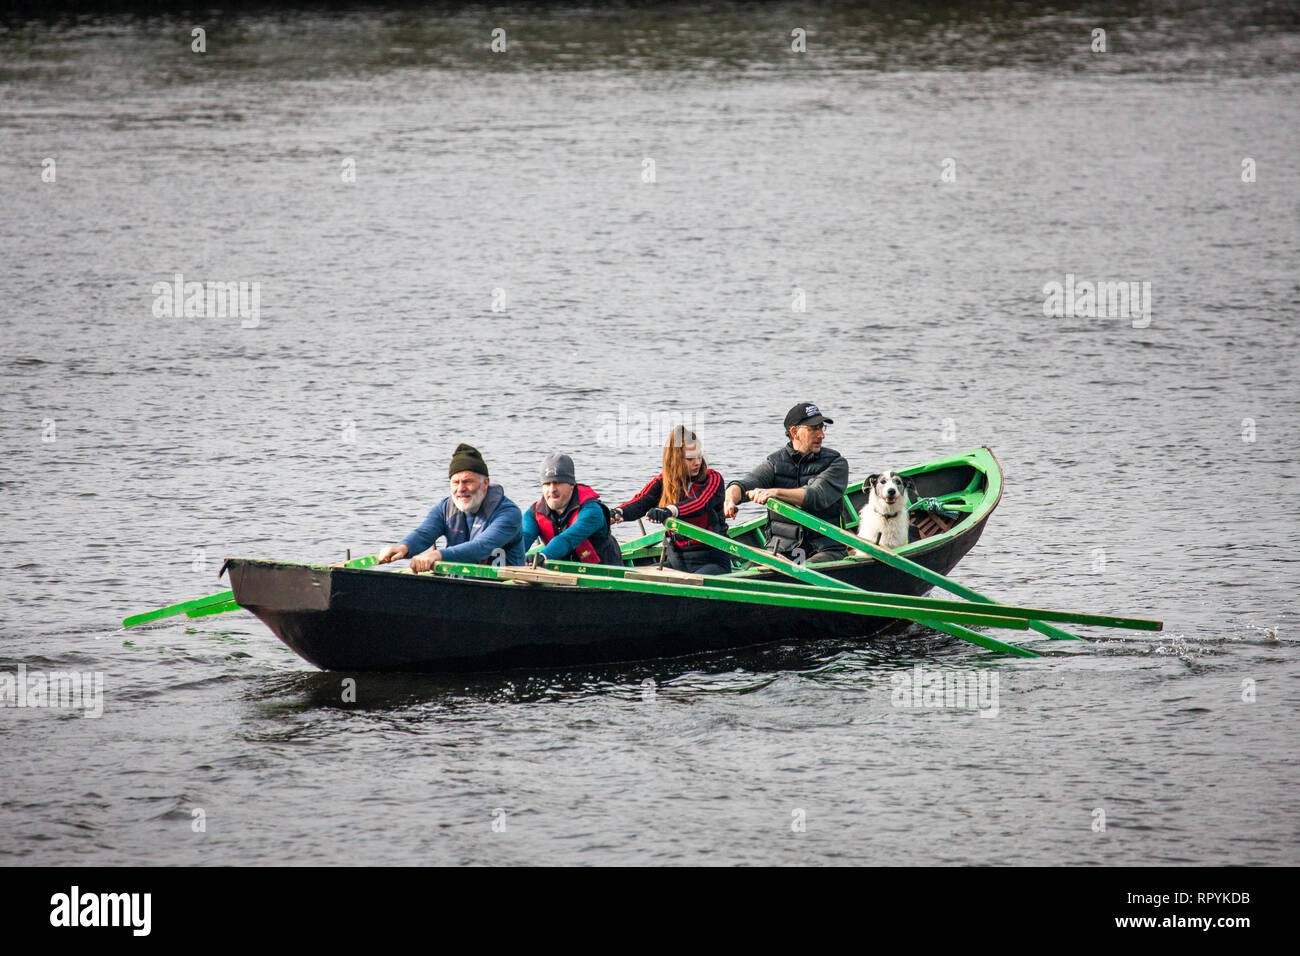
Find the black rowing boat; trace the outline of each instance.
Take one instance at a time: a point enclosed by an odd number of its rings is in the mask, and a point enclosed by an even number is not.
[[[321,669],[347,671],[465,672],[527,667],[561,667],[666,658],[774,642],[801,642],[825,638],[870,637],[897,623],[895,619],[786,606],[745,604],[658,593],[634,593],[461,577],[396,573],[390,570],[308,565],[233,558],[226,560],[235,602],[255,614],[290,648]],[[912,512],[912,541],[897,552],[932,570],[946,575],[976,543],[1001,496],[1002,473],[990,449],[983,448],[902,470],[915,484],[918,499],[937,499],[937,507]],[[918,596],[928,592],[930,584],[866,556],[815,565],[816,570],[866,590]],[[662,531],[623,546],[628,565],[655,561]],[[866,497],[859,482],[846,492],[840,524],[852,529]],[[731,528],[731,538],[762,548],[764,518]],[[734,577],[782,581],[778,571],[754,568],[732,572]]]

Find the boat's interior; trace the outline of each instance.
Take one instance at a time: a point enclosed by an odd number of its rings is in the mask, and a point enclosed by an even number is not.
[[[909,544],[946,534],[981,508],[988,488],[987,474],[972,463],[954,462],[936,468],[934,463],[900,471],[901,475],[912,482],[914,489],[910,514]],[[624,558],[629,564],[640,565],[658,562],[663,532],[657,532],[624,546]],[[840,519],[841,527],[851,530],[859,524],[858,511],[867,506],[868,495],[860,481],[848,487],[844,496]],[[764,549],[767,543],[765,532],[766,518],[760,516],[732,527],[727,534],[737,542]],[[934,499],[935,508],[925,507],[928,499]],[[733,568],[738,568],[745,562],[733,561]]]

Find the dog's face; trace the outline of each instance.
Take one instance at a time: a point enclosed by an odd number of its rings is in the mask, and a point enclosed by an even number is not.
[[[869,490],[869,500],[873,500],[878,506],[882,505],[887,508],[896,504],[906,503],[908,495],[908,481],[895,472],[870,475],[863,486]]]

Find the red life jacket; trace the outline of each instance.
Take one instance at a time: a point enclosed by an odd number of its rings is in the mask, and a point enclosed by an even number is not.
[[[589,501],[599,501],[599,495],[589,487],[577,483],[563,512],[559,514],[557,520],[552,522],[551,513],[543,497],[533,504],[532,509],[543,543],[547,544],[557,535],[574,523],[582,506]],[[569,559],[595,564],[602,563],[621,564],[621,556],[616,543],[609,531],[608,516],[606,516],[605,526],[574,548]]]

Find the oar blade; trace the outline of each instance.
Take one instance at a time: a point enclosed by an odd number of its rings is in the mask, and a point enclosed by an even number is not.
[[[241,609],[241,606],[231,599],[230,601],[221,602],[192,609],[186,612],[186,617],[192,619],[199,618]]]
[[[236,609],[238,605],[233,604],[233,591],[228,590],[220,593],[186,601],[166,607],[130,616],[123,620],[122,625],[126,628],[175,615],[184,614],[190,618],[194,618]],[[377,555],[372,554],[341,563],[340,567],[359,569],[371,567],[377,563]],[[211,608],[228,601],[232,606],[216,610]],[[205,613],[191,613],[202,609]]]
[[[766,503],[770,510],[841,543],[866,553],[883,563],[911,574],[931,584],[972,601],[988,604],[998,604],[994,600],[935,571],[830,524],[776,499],[771,499]],[[1054,620],[1066,622],[1147,630],[1161,630],[1163,625],[1159,621],[1110,615],[1076,614],[1070,612],[1042,611]],[[1029,625],[1035,630],[1055,639],[1082,639],[1077,636],[1035,618]]]
[[[233,599],[233,591],[226,591],[221,593],[187,601],[181,603],[128,617],[123,620],[123,627],[129,627],[170,616],[185,613],[197,608],[216,603]]]

